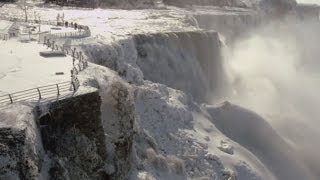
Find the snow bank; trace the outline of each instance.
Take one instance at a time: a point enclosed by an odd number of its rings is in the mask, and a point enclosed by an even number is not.
[[[72,57],[50,58],[44,58],[39,55],[39,51],[48,51],[43,45],[36,42],[22,43],[14,39],[6,41],[0,41],[0,50],[1,62],[2,64],[0,68],[0,92],[7,93],[11,93],[24,90],[46,85],[51,84],[55,84],[61,82],[70,81],[70,71],[72,68]],[[54,74],[57,72],[63,72],[64,74],[58,76]]]

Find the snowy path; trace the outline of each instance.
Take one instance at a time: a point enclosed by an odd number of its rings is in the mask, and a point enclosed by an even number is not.
[[[63,57],[45,58],[40,56],[38,52],[47,50],[44,46],[36,42],[24,43],[19,42],[16,40],[10,40],[8,41],[0,41],[0,64],[1,62],[0,71],[0,94],[5,93],[11,93],[19,91],[49,84],[53,84],[57,83],[71,80],[70,75],[70,71],[72,68],[72,57]],[[63,72],[63,75],[56,75],[55,72]]]

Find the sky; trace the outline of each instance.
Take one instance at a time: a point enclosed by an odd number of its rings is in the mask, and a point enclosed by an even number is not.
[[[320,5],[320,0],[297,0],[298,3],[305,3],[318,4]]]

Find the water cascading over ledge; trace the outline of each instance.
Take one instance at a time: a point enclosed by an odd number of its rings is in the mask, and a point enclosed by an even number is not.
[[[141,35],[135,35],[134,39],[138,53],[137,63],[144,75],[145,79],[167,85],[168,86],[189,93],[198,101],[209,101],[209,95],[212,91],[214,95],[219,93],[219,88],[222,86],[224,73],[221,56],[221,43],[217,32],[211,31],[193,31],[191,32],[176,32]]]
[[[108,42],[102,38],[98,39],[96,44],[86,44],[81,47],[87,56],[95,63],[111,68],[130,83],[138,84],[143,84],[144,79],[154,82],[163,84],[175,89],[181,90],[193,96],[194,99],[199,102],[208,102],[214,96],[218,96],[225,82],[225,74],[223,68],[223,62],[221,54],[222,44],[216,31],[207,31],[199,30],[197,31],[173,32],[146,34],[137,34],[127,38],[112,43]]]

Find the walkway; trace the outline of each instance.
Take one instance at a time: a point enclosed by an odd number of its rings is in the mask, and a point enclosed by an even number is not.
[[[43,86],[47,84],[56,84],[68,80],[74,84],[76,84],[74,88],[78,88],[79,83],[76,76],[77,73],[87,67],[88,64],[82,53],[73,48],[71,49],[66,49],[62,46],[54,43],[58,38],[64,38],[68,37],[81,38],[90,36],[90,29],[85,26],[81,26],[82,30],[74,32],[72,27],[64,27],[58,26],[57,29],[66,29],[70,32],[52,33],[41,36],[40,40],[41,44],[35,41],[30,41],[26,43],[18,42],[15,38],[8,41],[0,41],[0,56],[4,59],[1,63],[3,64],[0,69],[0,96],[4,97],[6,102],[17,102],[12,100],[10,94],[14,92],[21,91],[24,93],[25,89],[36,88],[40,85]],[[38,55],[40,51],[50,51],[55,50],[65,51],[68,56],[66,57],[45,58]],[[49,96],[60,96],[59,92],[49,92]],[[69,88],[70,94],[76,89]],[[45,24],[52,24],[51,20],[50,22],[42,22]],[[41,98],[40,91],[37,99]],[[33,96],[35,92],[34,89],[32,90]],[[28,100],[30,99],[22,99],[22,101]],[[50,43],[49,47],[45,46]],[[64,89],[68,89],[65,85]],[[20,18],[15,20],[20,21]],[[29,96],[27,92],[26,96]]]

